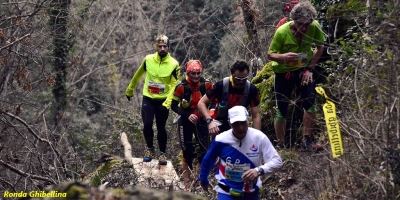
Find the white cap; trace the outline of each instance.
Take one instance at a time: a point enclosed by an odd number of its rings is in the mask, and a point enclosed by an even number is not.
[[[242,106],[234,106],[228,110],[228,117],[231,124],[232,124],[239,121],[243,122],[248,120],[248,116],[249,116],[248,112],[246,108]]]

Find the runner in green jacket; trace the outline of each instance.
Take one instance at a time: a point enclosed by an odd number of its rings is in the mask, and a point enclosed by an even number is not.
[[[179,64],[169,53],[169,41],[168,37],[164,35],[160,35],[156,41],[156,53],[147,55],[143,60],[140,66],[134,75],[129,85],[126,90],[126,95],[129,101],[133,95],[134,90],[144,74],[146,74],[143,89],[143,99],[141,112],[144,126],[143,131],[147,146],[147,149],[143,158],[143,162],[150,162],[154,156],[155,150],[153,144],[154,133],[152,128],[154,115],[156,119],[156,125],[158,133],[157,138],[160,152],[159,159],[159,165],[166,165],[167,163],[165,154],[167,141],[167,134],[165,126],[167,121],[173,95],[172,94],[180,76],[180,69]]]
[[[295,101],[301,101],[298,105],[302,106],[304,111],[303,120],[303,141],[301,147],[305,149],[321,149],[321,146],[313,141],[311,137],[315,122],[316,112],[317,111],[314,105],[315,101],[315,82],[313,79],[313,72],[318,61],[323,52],[325,37],[320,25],[316,20],[317,14],[316,10],[308,0],[295,5],[290,12],[290,17],[293,21],[288,22],[279,27],[275,33],[268,52],[268,59],[272,61],[272,68],[275,74],[275,94],[277,106],[275,121],[274,122],[278,148],[282,148],[284,145],[286,126],[286,116],[289,103],[293,101],[291,98],[292,91],[297,87],[300,91],[300,97]]]

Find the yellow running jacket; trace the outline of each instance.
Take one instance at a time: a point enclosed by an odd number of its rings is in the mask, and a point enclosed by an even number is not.
[[[145,72],[146,72],[145,81],[143,88],[143,95],[152,99],[160,100],[165,99],[162,105],[169,109],[170,109],[174,90],[180,76],[180,69],[178,61],[173,58],[169,53],[163,58],[160,57],[157,52],[156,53],[147,55],[142,62],[139,68],[135,73],[131,81],[126,90],[126,95],[131,97],[133,96],[133,92]]]

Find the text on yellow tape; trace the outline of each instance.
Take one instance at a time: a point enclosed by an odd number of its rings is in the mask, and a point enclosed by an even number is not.
[[[344,152],[341,135],[338,120],[336,114],[336,108],[334,103],[328,100],[328,98],[324,90],[320,87],[315,87],[316,91],[320,94],[324,96],[326,100],[326,102],[323,106],[324,116],[328,133],[329,138],[331,146],[332,156],[335,158],[341,156]]]

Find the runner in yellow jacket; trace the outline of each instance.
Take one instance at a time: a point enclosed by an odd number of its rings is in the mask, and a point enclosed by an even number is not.
[[[144,74],[146,74],[143,89],[143,99],[141,112],[144,126],[143,131],[144,137],[146,141],[147,147],[143,160],[145,162],[150,162],[154,156],[155,150],[153,143],[154,133],[152,128],[154,115],[156,119],[156,125],[158,133],[157,138],[160,152],[159,159],[159,165],[167,165],[166,155],[167,135],[165,126],[167,121],[173,95],[172,94],[180,76],[180,69],[178,61],[173,58],[169,53],[169,41],[168,37],[164,35],[160,35],[156,40],[156,53],[147,55],[143,60],[139,68],[134,75],[130,83],[125,92],[128,99],[130,101],[136,87]]]

